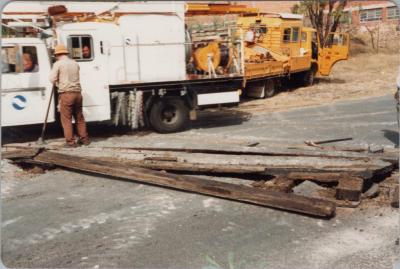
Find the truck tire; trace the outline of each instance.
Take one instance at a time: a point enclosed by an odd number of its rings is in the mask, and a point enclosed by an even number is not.
[[[308,86],[312,86],[314,83],[315,73],[314,69],[311,69],[307,71],[304,74],[302,84],[302,85],[307,87]]]
[[[254,85],[250,85],[246,87],[245,92],[246,96],[253,98],[261,99],[268,98],[272,97],[275,93],[276,84],[274,80],[272,79],[267,79],[269,80],[261,81],[261,82]]]
[[[157,132],[162,133],[167,133],[176,132],[184,129],[187,125],[189,121],[189,109],[183,100],[177,97],[165,97],[157,100],[151,105],[149,119],[150,124]]]
[[[266,81],[264,87],[264,98],[270,98],[274,96],[275,94],[275,85],[274,80],[270,79]]]

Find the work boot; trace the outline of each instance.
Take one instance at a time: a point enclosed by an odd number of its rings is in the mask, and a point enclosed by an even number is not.
[[[64,143],[63,146],[63,148],[77,148],[79,145],[75,143]]]
[[[79,144],[77,145],[81,145],[86,146],[90,145],[91,141],[88,139],[80,139],[82,138],[78,139],[77,143]]]

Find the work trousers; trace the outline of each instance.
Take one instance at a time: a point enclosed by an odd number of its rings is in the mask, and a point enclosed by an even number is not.
[[[76,143],[74,133],[72,121],[72,117],[74,117],[75,122],[78,136],[83,144],[89,143],[89,139],[86,126],[85,120],[83,115],[82,106],[82,96],[80,92],[64,92],[59,94],[60,116],[65,138],[66,139],[66,143],[72,145]]]

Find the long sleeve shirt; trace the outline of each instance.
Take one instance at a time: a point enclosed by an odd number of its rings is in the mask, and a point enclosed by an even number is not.
[[[79,74],[79,66],[77,62],[64,55],[56,62],[55,62],[51,71],[49,79],[51,83],[55,84],[58,88],[59,93],[72,91],[77,92],[81,91],[80,79]]]

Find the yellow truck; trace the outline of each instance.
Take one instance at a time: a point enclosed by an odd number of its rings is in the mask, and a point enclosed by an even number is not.
[[[272,97],[276,89],[281,82],[293,78],[305,86],[313,84],[315,76],[328,76],[331,72],[333,65],[339,61],[348,59],[349,45],[349,38],[347,33],[330,33],[329,42],[325,47],[321,47],[318,40],[316,30],[303,25],[303,16],[294,14],[280,14],[260,13],[256,8],[249,8],[243,5],[189,4],[187,10],[188,15],[209,15],[236,14],[236,24],[231,30],[235,31],[237,36],[243,40],[244,66],[244,85],[243,90],[246,95],[259,98]]]

